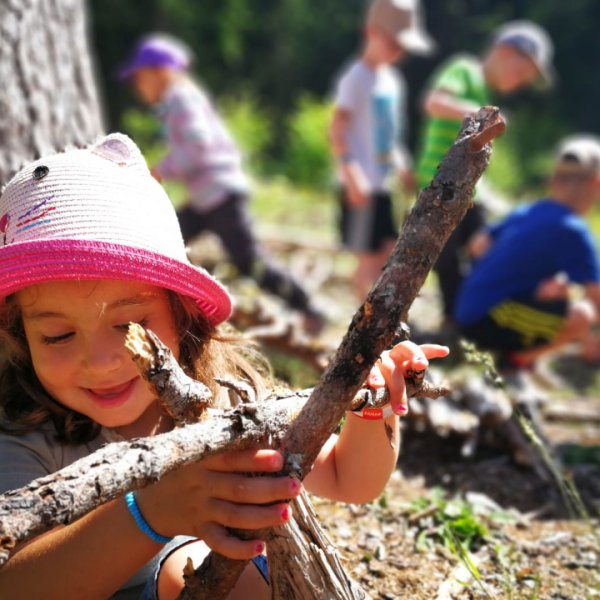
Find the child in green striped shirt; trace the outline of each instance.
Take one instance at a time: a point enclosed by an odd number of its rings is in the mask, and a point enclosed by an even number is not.
[[[536,82],[550,83],[552,79],[552,42],[544,29],[529,21],[513,21],[501,26],[494,34],[492,44],[483,58],[462,54],[450,58],[434,75],[424,101],[424,110],[427,116],[421,150],[417,165],[417,176],[419,189],[426,187],[434,176],[439,164],[455,139],[463,119],[476,113],[481,106],[489,104],[493,92],[507,95]],[[477,197],[482,200],[469,211],[450,238],[435,267],[441,289],[444,316],[448,324],[452,314],[455,296],[463,277],[464,266],[469,262],[468,243],[470,238],[484,223],[484,192],[479,185]]]

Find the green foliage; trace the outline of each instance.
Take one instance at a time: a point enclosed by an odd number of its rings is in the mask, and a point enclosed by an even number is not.
[[[287,124],[287,152],[284,167],[285,173],[292,182],[306,186],[320,188],[327,187],[331,179],[332,169],[332,161],[327,134],[332,115],[332,105],[328,102],[319,100],[305,94],[300,99]]]
[[[419,499],[413,506],[414,512],[423,511],[430,513],[428,525],[420,533],[417,540],[417,549],[423,549],[429,547],[432,542],[439,542],[459,557],[469,550],[478,547],[487,539],[489,532],[485,523],[474,511],[472,506],[467,502],[458,498],[447,500],[439,489],[433,489],[431,499]]]
[[[116,71],[130,53],[136,39],[156,29],[178,36],[190,46],[195,56],[193,70],[216,97],[231,99],[226,109],[234,134],[248,156],[250,167],[260,173],[272,173],[275,167],[298,184],[322,187],[327,184],[326,104],[319,99],[330,96],[332,84],[339,70],[360,49],[363,14],[368,0],[321,0],[317,5],[303,0],[205,0],[201,3],[187,0],[151,0],[136,3],[117,0],[90,0],[90,17],[99,78],[107,106],[108,128],[115,131],[122,124],[124,111],[135,101],[128,88],[114,81]],[[595,109],[600,90],[596,61],[592,60],[600,52],[600,37],[596,32],[600,16],[600,3],[595,0],[562,1],[454,0],[439,4],[425,0],[426,26],[437,43],[438,51],[430,57],[407,57],[400,66],[408,82],[409,148],[417,149],[423,114],[420,105],[424,88],[436,67],[455,52],[482,53],[495,26],[510,19],[533,19],[548,29],[556,48],[557,85],[546,94],[525,92],[513,97],[500,97],[493,99],[508,117],[508,131],[497,143],[488,174],[499,190],[512,197],[526,198],[539,193],[545,186],[551,150],[563,134],[579,131],[600,132],[600,112]],[[243,106],[234,108],[234,98]]]
[[[509,115],[507,129],[504,135],[494,142],[494,148],[487,175],[497,189],[510,197],[532,200],[544,193],[552,165],[552,152],[560,139],[567,134],[566,127],[553,117],[542,114],[537,114],[533,106],[521,106]]]
[[[219,108],[233,137],[243,153],[249,167],[255,174],[264,174],[267,170],[267,152],[273,141],[273,125],[266,112],[259,104],[256,98],[249,93],[235,98],[231,96],[225,97],[219,102]]]
[[[160,123],[150,112],[134,108],[129,108],[122,114],[120,131],[121,130],[135,140],[142,151],[149,165],[155,165],[166,152],[166,146],[160,135]]]

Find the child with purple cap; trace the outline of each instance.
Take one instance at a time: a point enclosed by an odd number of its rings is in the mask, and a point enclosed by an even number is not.
[[[153,435],[171,430],[175,425],[144,382],[123,343],[131,321],[152,329],[170,349],[187,373],[208,385],[218,407],[231,402],[215,381],[216,376],[242,377],[260,394],[266,384],[242,355],[241,346],[217,330],[231,312],[231,300],[225,289],[204,270],[189,263],[175,211],[163,188],[151,175],[138,148],[123,134],[111,134],[89,147],[46,156],[24,167],[6,186],[0,197],[0,494],[23,486],[87,456],[108,442]],[[260,476],[282,470],[283,456],[274,449],[228,452],[180,468],[146,487],[104,504],[75,522],[54,529],[21,545],[0,571],[0,598],[115,598],[134,597],[169,599],[178,597],[183,585],[183,568],[189,555],[197,565],[210,548],[235,559],[254,559],[237,584],[249,598],[271,598],[270,589],[257,568],[266,546],[262,539],[243,541],[229,534],[228,528],[258,529],[283,524],[292,517],[287,499],[298,496],[301,482],[289,477]],[[446,356],[447,348],[403,342],[384,354],[367,381],[373,388],[388,385],[392,406],[381,416],[396,442],[390,445],[383,424],[349,415],[340,434],[329,439],[304,483],[308,490],[340,501],[365,502],[379,495],[397,461],[399,415],[407,413],[404,377],[408,369],[424,370],[429,358]],[[356,464],[369,464],[369,469],[356,469]]]
[[[156,109],[171,151],[152,171],[158,179],[172,179],[184,182],[189,195],[189,202],[178,214],[182,230],[186,243],[205,230],[215,233],[220,239],[231,260],[242,275],[250,276],[264,289],[282,298],[292,308],[301,312],[306,331],[311,334],[318,334],[325,324],[325,319],[298,281],[280,267],[269,260],[257,242],[248,211],[249,183],[243,170],[240,152],[222,120],[215,110],[204,90],[188,76],[192,54],[181,41],[162,34],[154,34],[142,40],[135,49],[131,58],[120,71],[121,78],[129,82],[141,100]]]

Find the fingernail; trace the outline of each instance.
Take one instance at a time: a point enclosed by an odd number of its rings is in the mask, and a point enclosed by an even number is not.
[[[265,544],[261,542],[256,544],[254,549],[257,554],[261,554],[264,552],[265,548]]]
[[[283,467],[283,456],[279,453],[277,453],[272,456],[271,461],[272,465],[274,468],[279,469]]]
[[[295,495],[299,493],[301,489],[301,483],[299,480],[295,479],[291,479],[289,485],[289,489],[291,493]]]
[[[415,363],[422,364],[427,364],[427,360],[425,358],[421,357],[416,357],[413,362]]]
[[[288,507],[285,508],[281,510],[281,515],[282,519],[286,522],[290,520],[291,516],[291,509]]]

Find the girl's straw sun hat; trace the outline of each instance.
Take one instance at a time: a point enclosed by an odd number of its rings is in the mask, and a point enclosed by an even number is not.
[[[58,280],[106,279],[139,281],[168,289],[194,299],[209,321],[215,325],[227,319],[231,311],[231,299],[223,287],[204,270],[191,264],[188,260],[177,217],[171,202],[162,187],[150,174],[145,161],[136,145],[126,135],[115,133],[102,138],[90,148],[70,150],[37,160],[24,168],[12,178],[0,195],[0,300],[29,285]]]

